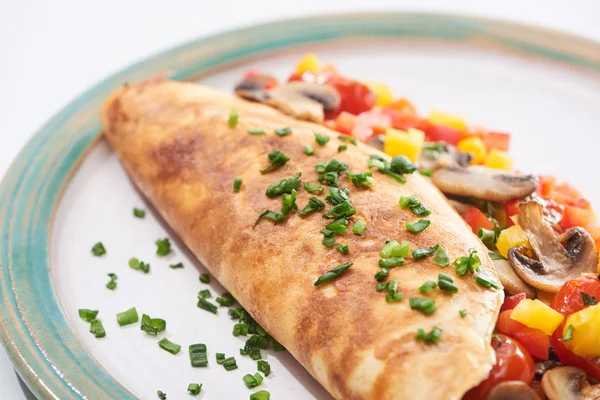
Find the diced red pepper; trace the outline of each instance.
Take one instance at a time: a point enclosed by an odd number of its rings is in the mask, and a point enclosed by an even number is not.
[[[456,145],[463,137],[463,133],[456,129],[447,126],[439,125],[435,125],[427,120],[421,120],[417,128],[424,131],[429,141],[442,141],[452,145]]]
[[[481,137],[485,145],[488,150],[495,149],[507,152],[509,149],[511,134],[497,132],[489,132]]]
[[[584,228],[592,224],[595,220],[595,216],[593,212],[589,210],[571,206],[566,206],[564,214],[562,219],[560,223],[561,227],[566,230],[570,228],[579,226]]]
[[[352,135],[352,131],[354,130],[356,123],[357,117],[354,115],[347,112],[341,112],[335,120],[335,129],[340,132],[346,135]]]
[[[526,295],[523,291],[523,293],[519,293],[505,298],[505,299],[502,306],[500,312],[514,309],[517,305],[519,303],[523,300],[526,299]]]
[[[375,134],[384,133],[386,129],[391,127],[391,117],[387,114],[383,112],[380,108],[374,108],[369,111],[365,112],[358,115],[356,123],[357,126],[368,126],[372,128]],[[369,138],[364,139],[358,136],[361,140],[365,141]]]
[[[582,197],[581,193],[576,189],[572,186],[566,182],[561,182],[553,187],[548,196],[549,197],[562,204],[572,206],[576,204]]]
[[[368,110],[372,109],[376,101],[376,97],[366,85],[358,81],[338,76],[333,76],[326,82],[337,90],[341,97],[340,112],[345,111],[357,115]]]
[[[490,221],[484,213],[475,207],[471,207],[463,216],[463,218],[467,223],[472,228],[473,232],[477,234],[480,228],[490,230],[494,228],[494,224]]]
[[[507,222],[509,227],[515,225],[513,219],[510,217],[512,217],[519,214],[519,210],[518,205],[521,201],[522,200],[513,200],[505,203],[506,212],[507,216]]]
[[[421,122],[421,120],[419,116],[413,112],[400,110],[399,109],[391,108],[389,106],[381,109],[382,112],[390,116],[391,120],[391,124],[393,128],[405,131],[410,128],[417,128]]]
[[[538,177],[539,183],[538,189],[537,190],[537,194],[540,196],[545,198],[549,196],[556,182],[556,177],[548,175],[542,175]]]

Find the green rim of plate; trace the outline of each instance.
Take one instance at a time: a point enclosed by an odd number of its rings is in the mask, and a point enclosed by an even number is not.
[[[80,96],[55,116],[34,136],[17,157],[0,185],[0,235],[1,239],[0,292],[0,336],[19,374],[39,399],[136,399],[133,395],[96,362],[75,335],[60,305],[53,283],[49,260],[49,247],[53,215],[64,188],[100,132],[99,111],[104,100],[111,91],[123,84],[162,74],[181,81],[258,56],[298,46],[348,39],[401,39],[442,41],[475,45],[558,61],[591,72],[600,72],[600,43],[548,30],[493,20],[437,14],[371,13],[323,16],[279,22],[242,29],[194,41],[145,60],[101,82]]]

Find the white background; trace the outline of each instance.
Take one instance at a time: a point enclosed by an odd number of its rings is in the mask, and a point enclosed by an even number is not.
[[[600,2],[593,0],[477,0],[423,0],[419,1],[397,0],[345,0],[341,1],[305,0],[288,1],[260,0],[172,0],[165,2],[142,0],[127,1],[121,0],[86,1],[78,0],[33,1],[27,0],[0,0],[0,176],[4,173],[19,150],[39,127],[68,102],[99,80],[140,59],[162,50],[197,37],[249,25],[278,19],[332,12],[387,10],[439,11],[500,18],[550,27],[600,40]],[[0,387],[2,398],[11,400],[34,399],[31,394],[23,390],[3,349],[0,345]]]

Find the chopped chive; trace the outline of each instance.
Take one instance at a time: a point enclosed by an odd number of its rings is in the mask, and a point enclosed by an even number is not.
[[[225,369],[225,370],[230,371],[238,368],[236,361],[234,357],[229,357],[224,360],[222,364]]]
[[[233,330],[233,336],[237,337],[238,336],[246,336],[248,333],[248,326],[244,324],[235,324]]]
[[[204,289],[199,291],[198,296],[200,298],[206,299],[211,297],[211,294],[209,290],[208,289]]]
[[[275,133],[279,136],[283,137],[284,136],[290,135],[292,133],[292,129],[290,127],[286,127],[284,128],[280,128],[275,130]]]
[[[248,132],[251,135],[265,135],[266,133],[267,132],[263,129],[249,129]]]
[[[261,391],[251,394],[249,400],[270,400],[270,394],[268,391],[262,390]]]
[[[348,195],[350,191],[346,188],[340,189],[336,187],[328,187],[328,194],[325,198],[325,200],[330,201],[334,205],[338,205],[346,202],[350,204],[352,203]]]
[[[239,118],[238,111],[234,108],[233,107],[230,111],[228,122],[228,126],[231,128],[235,128],[237,126]]]
[[[339,154],[340,153],[344,151],[348,149],[347,148],[348,146],[344,144],[345,145],[342,145],[338,146],[337,150]]]
[[[145,216],[145,210],[137,208],[135,208],[134,207],[133,212],[134,217],[139,218],[144,218]]]
[[[468,315],[468,311],[465,309],[463,309],[459,311],[459,316],[460,314],[461,318],[464,318]]]
[[[327,225],[326,224],[326,229],[334,233],[342,235],[345,233],[348,222],[345,218],[341,218]]]
[[[221,296],[216,298],[215,301],[222,306],[227,307],[231,306],[235,303],[235,299],[230,293],[224,292]]]
[[[427,344],[431,344],[437,342],[441,337],[442,331],[439,327],[435,327],[428,333],[424,333],[426,332],[422,329],[418,329],[417,334],[415,337],[416,340],[422,340]]]
[[[390,240],[392,241],[388,241],[380,251],[380,255],[382,258],[399,257],[407,257],[410,253],[410,244],[404,240],[401,244],[394,240]]]
[[[375,275],[375,279],[379,282],[383,281],[389,277],[389,269],[385,267],[382,267]]]
[[[322,173],[326,172],[326,170],[328,163],[326,162],[319,162],[315,165],[315,169],[318,173]]]
[[[477,254],[477,250],[471,249],[468,256],[459,257],[454,261],[453,265],[455,266],[457,275],[464,275],[468,272],[472,274],[475,274],[475,269],[481,265],[481,260]]]
[[[114,290],[117,286],[117,282],[116,282],[118,278],[116,274],[112,273],[109,273],[108,275],[110,279],[110,280],[106,285],[107,288],[111,290]]]
[[[433,263],[436,265],[445,267],[449,265],[450,265],[450,260],[448,255],[445,249],[444,248],[440,246],[436,251],[433,259]]]
[[[379,282],[376,287],[376,291],[381,292],[385,291],[389,292],[391,291],[396,292],[397,290],[397,282],[393,280],[392,281],[384,282]]]
[[[494,249],[495,245],[496,239],[496,234],[494,230],[490,230],[482,228],[481,227],[478,231],[478,235],[479,239],[483,242],[486,247]]]
[[[236,320],[240,319],[240,318],[242,315],[241,311],[237,309],[233,309],[233,308],[228,311],[228,315],[233,319]],[[208,297],[210,297],[210,292],[209,295]],[[201,292],[203,292],[202,290]]]
[[[188,386],[187,390],[190,395],[197,395],[201,392],[202,384],[192,383],[191,382]]]
[[[287,218],[287,216],[283,214],[279,213],[269,210],[264,210],[259,216],[255,222],[254,226],[255,226],[259,223],[262,218],[266,218],[276,223],[283,221]]]
[[[420,260],[432,255],[437,252],[441,245],[437,244],[433,246],[428,249],[417,249],[412,252],[412,255],[415,260]]]
[[[132,269],[141,271],[145,273],[148,273],[150,269],[150,264],[139,260],[139,259],[134,257],[129,260],[128,264]]]
[[[253,388],[257,386],[262,382],[264,378],[258,373],[253,374],[255,375],[247,374],[243,377],[243,380],[245,384],[248,388]]]
[[[166,320],[159,318],[152,318],[146,314],[143,313],[141,323],[141,330],[145,332],[150,335],[156,336],[157,334],[166,330]]]
[[[159,347],[160,347],[170,353],[175,355],[176,354],[180,351],[181,347],[181,345],[172,342],[167,339],[168,338],[162,338],[158,343]]]
[[[139,321],[139,317],[137,311],[135,307],[133,307],[123,312],[119,313],[116,315],[119,326],[123,326],[131,324],[136,323]]]
[[[212,303],[203,298],[199,298],[198,301],[197,306],[200,308],[215,314],[217,314],[218,307]]]
[[[324,191],[324,186],[320,184],[308,182],[304,184],[304,189],[308,192],[312,194],[322,194]]]
[[[406,197],[402,196],[399,203],[402,208],[408,208],[417,216],[422,217],[430,215],[431,211],[425,207],[415,195]]]
[[[437,310],[434,300],[430,299],[422,298],[410,298],[409,301],[411,308],[422,312],[427,315],[431,314]]]
[[[352,207],[349,202],[344,202],[333,207],[325,214],[323,214],[323,218],[328,219],[334,219],[347,218],[355,214],[356,214],[357,210]]]
[[[419,293],[424,294],[428,293],[430,291],[434,288],[437,287],[437,283],[431,280],[428,280],[418,288]]]
[[[276,150],[268,154],[268,158],[270,165],[259,171],[263,174],[275,170],[284,166],[290,159],[290,158],[280,151]]]
[[[204,367],[208,365],[207,352],[207,348],[205,344],[198,343],[200,344],[193,344],[189,346],[189,354],[190,360],[192,367]]]
[[[346,177],[349,178],[354,185],[359,186],[371,187],[372,186],[374,181],[372,177],[372,173],[370,172],[365,172],[357,174],[347,173],[346,172]]]
[[[308,203],[302,210],[301,210],[297,212],[301,215],[306,215],[312,212],[320,211],[324,209],[325,207],[325,203],[319,199],[315,197],[310,197]]]
[[[566,330],[563,337],[563,342],[567,342],[573,339],[573,326],[571,325],[569,325]]]
[[[401,301],[403,299],[403,295],[402,292],[392,291],[388,291],[388,292],[386,295],[386,302],[390,303],[395,302]]]
[[[431,221],[427,219],[420,219],[419,221],[413,224],[409,222],[405,222],[405,226],[410,232],[415,233],[419,233],[425,230],[431,223]]]
[[[326,229],[324,229],[320,231],[324,236],[324,237],[321,243],[325,246],[331,249],[334,245],[335,240],[334,233]]]
[[[179,269],[184,268],[184,266],[182,262],[175,264],[171,264],[168,266],[172,269]]]
[[[289,212],[293,210],[297,211],[298,207],[296,203],[297,193],[295,189],[292,189],[291,193],[284,193],[282,196],[282,200],[283,204],[281,210],[281,214],[285,216],[289,214]]]
[[[422,175],[427,177],[431,177],[433,172],[432,171],[431,169],[420,169],[419,172]]]
[[[345,272],[349,268],[354,264],[351,262],[346,262],[336,267],[322,275],[315,281],[314,286],[318,286],[333,280],[337,278]]]
[[[507,260],[507,258],[498,253],[494,252],[489,252],[488,254],[491,260]]]
[[[236,193],[240,192],[241,187],[242,183],[242,178],[236,177],[233,182],[233,192]]]
[[[158,390],[157,393],[158,398],[161,400],[167,400],[167,394],[163,392],[160,390]]]
[[[284,346],[279,343],[279,342],[274,339],[272,339],[273,346],[273,350],[276,352],[284,351],[286,350]]]
[[[393,157],[390,163],[390,170],[395,173],[400,174],[412,174],[416,169],[417,171],[417,166],[407,157],[403,155],[400,155]]]
[[[338,186],[340,182],[337,178],[338,178],[338,173],[336,172],[330,171],[332,172],[327,172],[318,176],[317,180],[324,183],[329,186],[337,187]]]
[[[352,232],[357,235],[362,235],[364,232],[366,227],[366,223],[362,220],[358,219],[354,224]]]
[[[382,268],[390,268],[399,266],[403,264],[405,260],[401,257],[392,257],[388,258],[384,258],[380,259],[378,265]]]
[[[344,142],[352,144],[356,146],[357,146],[358,143],[356,138],[348,136],[347,136],[342,135],[338,136],[338,139]]]
[[[93,255],[98,257],[106,254],[106,250],[104,246],[101,242],[97,242],[92,248],[91,251]]]
[[[477,283],[486,288],[500,289],[501,288],[499,284],[492,276],[489,272],[478,267],[476,271],[477,271],[476,278]]]
[[[271,198],[279,196],[285,193],[291,193],[291,191],[297,189],[301,182],[300,177],[302,173],[296,173],[293,177],[279,180],[272,184],[267,187],[266,193],[267,197]]]
[[[270,374],[270,364],[266,361],[262,360],[258,360],[257,363],[257,370],[267,376]]]
[[[156,254],[161,257],[164,256],[168,255],[171,251],[171,243],[168,237],[163,239],[156,239],[155,243],[157,247]]]
[[[596,298],[582,291],[581,294],[584,306],[596,305],[598,302]]]
[[[105,337],[106,333],[101,321],[102,320],[94,319],[90,322],[90,329],[89,331],[97,338]]]
[[[330,138],[328,136],[322,135],[318,133],[314,132],[315,139],[317,143],[321,146],[323,146],[330,141]]]
[[[308,145],[304,147],[304,153],[309,156],[311,156],[315,154],[315,151],[313,147],[309,145]]]
[[[96,315],[97,316],[99,311],[98,310],[84,309],[79,309],[78,312],[81,319],[87,322],[91,322],[91,321],[96,319]]]
[[[349,253],[349,247],[350,246],[346,245],[335,244],[334,246],[340,253],[344,255]]]
[[[217,364],[221,365],[226,358],[224,353],[216,353],[216,360]]]
[[[441,273],[438,276],[438,285],[440,290],[448,292],[455,294],[458,292],[458,289],[454,284],[453,278],[448,275]]]
[[[207,284],[210,283],[210,277],[208,273],[201,273],[199,277],[200,282]]]

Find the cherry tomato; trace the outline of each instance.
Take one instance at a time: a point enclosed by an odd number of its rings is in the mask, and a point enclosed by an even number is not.
[[[463,136],[462,132],[456,129],[449,127],[441,125],[435,125],[427,120],[421,120],[417,128],[424,131],[426,135],[429,140],[434,142],[441,141],[445,142],[449,144],[455,145],[461,140]]]
[[[355,80],[337,76],[333,76],[326,82],[335,88],[341,96],[341,102],[339,112],[345,111],[357,115],[368,110],[372,109],[376,101],[376,97],[367,86]]]
[[[500,311],[502,312],[503,311],[510,310],[514,309],[519,302],[525,299],[526,299],[526,295],[523,291],[523,293],[519,293],[505,298],[505,299],[502,306]]]
[[[477,234],[480,228],[491,230],[494,228],[494,225],[488,218],[484,213],[475,207],[471,207],[463,216],[463,218],[471,227],[474,233]]]
[[[584,292],[589,295],[600,299],[600,281],[597,276],[590,275],[586,275],[566,282],[555,296],[551,304],[552,308],[561,313],[566,318],[573,313],[581,310],[585,307],[581,293]],[[564,364],[581,368],[586,371],[587,374],[595,379],[600,380],[600,358],[586,357],[581,357],[571,352],[562,341],[564,325],[564,321],[556,330],[551,338],[551,342],[556,353],[559,358]]]
[[[512,309],[500,313],[496,326],[496,330],[501,333],[512,337],[525,347],[534,358],[540,360],[548,360],[548,356],[550,344],[550,337],[540,330],[531,328],[517,321],[512,320],[510,317]]]
[[[534,365],[532,357],[524,347],[517,341],[505,335],[500,334],[493,336],[492,345],[495,349],[497,361],[490,372],[488,378],[465,394],[462,400],[485,400],[490,390],[500,383],[507,381],[512,381],[516,380],[531,384],[534,377]]]

